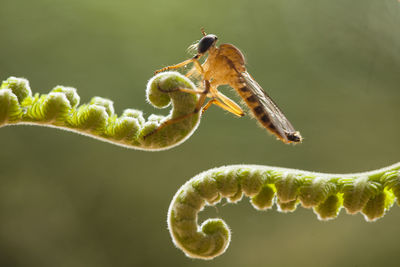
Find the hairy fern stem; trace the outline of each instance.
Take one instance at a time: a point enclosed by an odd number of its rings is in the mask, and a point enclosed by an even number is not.
[[[195,89],[194,84],[184,76],[176,72],[166,72],[155,76],[149,81],[146,89],[148,102],[157,108],[166,108],[172,101],[172,110],[168,116],[150,115],[146,122],[141,111],[133,109],[126,109],[120,117],[115,114],[112,101],[101,97],[93,97],[90,102],[79,106],[80,98],[75,88],[60,86],[55,87],[49,94],[38,94],[32,95],[28,80],[21,78],[10,77],[0,86],[0,127],[14,125],[27,125],[46,126],[70,131],[129,148],[152,151],[168,149],[183,142],[194,132],[200,121],[200,112],[169,125],[150,135],[157,127],[167,120],[181,117],[193,112],[198,99],[197,95],[180,92],[173,89],[181,87]],[[157,89],[162,88],[163,92]]]
[[[179,248],[190,258],[211,259],[223,253],[227,248],[230,242],[230,231],[226,223],[220,219],[208,219],[198,226],[198,213],[207,205],[215,205],[225,198],[229,202],[234,203],[242,199],[243,195],[250,197],[251,204],[258,210],[268,210],[276,203],[280,212],[293,212],[299,204],[306,208],[312,208],[320,220],[328,220],[336,217],[343,206],[349,215],[361,212],[367,221],[373,221],[383,216],[397,198],[397,204],[400,205],[400,162],[391,166],[370,172],[349,174],[328,174],[266,166],[248,165],[235,165],[216,168],[200,173],[181,187],[174,197],[170,205],[168,215],[168,227],[174,243]]]

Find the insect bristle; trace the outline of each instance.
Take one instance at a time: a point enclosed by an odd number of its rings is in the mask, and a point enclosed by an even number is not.
[[[196,41],[187,48],[187,52],[188,54],[193,55],[197,54],[198,45],[199,43],[199,41],[200,40]]]

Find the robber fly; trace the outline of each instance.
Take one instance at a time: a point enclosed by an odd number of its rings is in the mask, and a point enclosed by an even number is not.
[[[203,37],[197,44],[197,54],[193,57],[178,64],[162,68],[154,73],[180,68],[190,63],[194,64],[193,68],[185,75],[188,77],[197,74],[201,74],[204,90],[196,90],[181,88],[177,89],[184,92],[192,93],[200,95],[196,108],[190,116],[202,110],[203,114],[211,105],[214,104],[240,117],[244,116],[244,112],[239,105],[217,90],[218,86],[223,85],[229,85],[234,88],[250,109],[260,124],[272,133],[279,139],[285,143],[300,143],[302,138],[299,132],[295,130],[291,124],[274,102],[246,70],[244,57],[240,50],[231,44],[222,44],[218,47],[216,46],[217,36],[213,34],[206,34],[202,28]],[[208,57],[202,65],[199,60],[204,54],[208,53]],[[178,118],[163,123],[160,127],[163,127],[180,119]],[[204,105],[207,97],[212,99]],[[182,119],[188,116],[186,114]]]

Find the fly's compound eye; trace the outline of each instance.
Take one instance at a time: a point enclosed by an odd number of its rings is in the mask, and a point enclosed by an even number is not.
[[[199,41],[198,48],[198,52],[199,54],[203,54],[208,51],[208,50],[216,41],[218,39],[216,35],[210,34],[205,36]]]

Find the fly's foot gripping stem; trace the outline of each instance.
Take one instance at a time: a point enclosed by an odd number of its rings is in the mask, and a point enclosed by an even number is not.
[[[259,210],[268,210],[276,203],[280,212],[293,212],[299,204],[306,208],[312,208],[320,220],[327,220],[336,218],[343,206],[349,214],[362,213],[367,221],[374,221],[383,216],[396,200],[400,206],[400,162],[382,169],[364,173],[344,174],[326,174],[274,167],[251,165],[233,165],[212,169],[199,174],[182,186],[175,195],[170,205],[168,213],[168,227],[174,244],[184,252],[189,258],[212,259],[224,253],[230,242],[230,230],[224,221],[220,219],[208,219],[198,226],[198,213],[207,205],[217,205],[224,197],[229,202],[234,203],[242,199],[243,195],[248,196],[253,207]]]
[[[0,90],[0,127],[15,125],[29,125],[46,126],[74,132],[114,144],[135,149],[152,151],[168,149],[181,143],[189,137],[196,129],[200,121],[200,114],[195,114],[184,120],[179,121],[166,127],[145,139],[144,136],[155,129],[165,121],[183,116],[192,113],[198,101],[198,96],[194,94],[188,94],[174,88],[183,88],[195,89],[194,84],[181,74],[174,72],[165,72],[154,76],[147,84],[147,99],[150,104],[158,108],[168,107],[172,102],[172,109],[169,115],[165,116],[155,115],[150,115],[146,122],[141,111],[127,108],[120,117],[114,113],[113,101],[99,97],[95,97],[87,104],[79,105],[80,99],[75,88],[61,86],[57,86],[47,94],[32,94],[28,80],[21,78],[11,77],[2,83]],[[169,93],[162,92],[157,88],[161,88]]]

